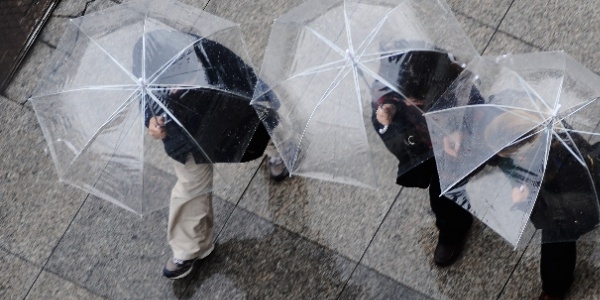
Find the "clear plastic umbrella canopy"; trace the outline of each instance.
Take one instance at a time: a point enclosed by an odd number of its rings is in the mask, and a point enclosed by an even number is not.
[[[467,209],[514,246],[518,247],[533,242],[549,242],[572,241],[579,239],[596,239],[598,220],[598,150],[600,138],[600,77],[584,67],[563,52],[548,52],[475,58],[429,112],[425,114],[435,153],[443,193]],[[532,239],[536,230],[541,230],[540,239]]]
[[[175,180],[172,169],[172,160],[184,160],[189,152],[198,163],[239,162],[259,122],[253,107],[249,106],[256,80],[245,50],[239,25],[172,0],[150,1],[140,0],[129,2],[70,21],[38,88],[31,100],[48,143],[50,152],[61,180],[139,214],[144,214],[166,206],[169,194]],[[146,130],[151,117],[159,117],[163,119],[167,137],[162,141],[152,139]]]
[[[390,62],[406,59],[401,55],[413,51],[452,53],[447,58],[454,60],[468,61],[477,54],[471,43],[449,8],[443,1],[432,0],[418,1],[407,0],[403,1],[309,0],[276,19],[273,25],[260,76],[263,81],[256,89],[253,104],[261,116],[265,116],[265,109],[278,111],[278,122],[264,122],[291,173],[296,175],[360,186],[378,187],[378,173],[376,148],[383,145],[372,124],[374,88],[386,87],[389,91],[404,95],[397,81],[399,69],[387,73]]]

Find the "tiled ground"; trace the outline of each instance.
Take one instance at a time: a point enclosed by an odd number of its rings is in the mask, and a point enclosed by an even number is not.
[[[436,232],[425,191],[416,189],[402,189],[390,183],[378,192],[296,177],[277,183],[269,182],[264,161],[256,161],[227,171],[241,178],[239,186],[228,194],[216,199],[217,251],[196,265],[198,270],[185,280],[174,282],[162,280],[160,270],[169,253],[165,239],[166,211],[162,209],[141,219],[109,203],[58,182],[50,157],[44,152],[45,142],[31,106],[25,101],[34,91],[38,78],[68,19],[114,5],[120,1],[104,0],[62,0],[16,76],[0,100],[0,152],[0,200],[0,299],[535,299],[540,289],[538,270],[539,246],[516,251],[481,223],[476,221],[463,258],[455,265],[444,270],[433,266],[431,259],[436,240]],[[450,5],[480,53],[489,55],[562,49],[594,71],[600,71],[600,63],[596,49],[600,27],[597,21],[598,7],[594,1],[451,0]],[[237,1],[221,0],[199,1],[183,1],[242,24],[251,56],[257,66],[261,64],[271,21],[301,1]],[[594,244],[581,244],[576,280],[569,299],[596,299],[600,293],[599,253]]]

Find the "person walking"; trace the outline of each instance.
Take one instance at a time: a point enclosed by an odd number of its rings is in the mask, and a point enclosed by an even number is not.
[[[379,75],[396,85],[396,89],[403,92],[403,96],[376,81],[373,90],[373,114],[372,121],[375,129],[387,148],[398,160],[398,174],[395,183],[407,187],[428,188],[431,209],[435,216],[435,224],[439,231],[438,241],[432,258],[436,265],[443,267],[451,265],[460,257],[473,219],[470,213],[454,201],[445,196],[440,196],[441,190],[435,160],[431,156],[431,143],[425,120],[422,113],[430,108],[461,72],[463,68],[455,62],[450,54],[442,51],[413,51],[390,57],[381,64]],[[408,170],[406,166],[413,166],[419,164]]]
[[[175,89],[167,85],[162,89],[153,91],[156,99],[145,98],[145,124],[151,137],[162,142],[166,153],[171,159],[177,179],[170,196],[167,237],[173,255],[165,264],[162,275],[169,279],[180,279],[191,273],[195,261],[207,257],[214,249],[214,214],[212,201],[213,163],[245,162],[262,157],[270,138],[256,112],[249,103],[257,80],[254,70],[232,51],[224,46],[209,39],[196,37],[193,45],[163,45],[146,48],[145,70],[160,70],[165,59],[156,59],[166,52],[177,53],[177,51],[164,51],[169,47],[189,48],[171,65],[181,69],[182,80],[188,82],[190,87]],[[152,41],[171,40],[163,37],[174,33],[159,30],[146,34]],[[195,88],[203,85],[224,87],[228,92],[207,88]],[[135,76],[141,73],[141,62],[134,70]],[[137,53],[141,53],[142,40],[136,44]],[[249,135],[249,142],[244,143]]]
[[[582,165],[565,147],[562,142],[553,137],[544,174],[534,174],[528,167],[534,164],[530,149],[537,149],[541,143],[543,128],[531,129],[533,121],[541,122],[541,117],[532,113],[507,111],[498,115],[487,125],[484,135],[485,142],[493,149],[498,149],[504,145],[498,145],[498,134],[509,132],[529,132],[520,141],[503,149],[495,156],[488,161],[487,165],[498,167],[509,178],[512,185],[511,195],[514,207],[518,207],[525,204],[536,185],[541,185],[530,216],[531,221],[536,228],[542,231],[542,238],[540,268],[540,275],[542,283],[542,290],[539,300],[553,300],[564,299],[575,278],[574,274],[576,261],[576,242],[581,236],[597,227],[599,222],[597,197],[593,183],[587,172],[582,172]],[[569,146],[579,149],[585,153],[598,146],[592,146],[581,136],[574,132],[562,132],[558,134],[563,141],[569,141]],[[563,121],[553,126],[570,126]],[[592,157],[584,155],[587,165]]]

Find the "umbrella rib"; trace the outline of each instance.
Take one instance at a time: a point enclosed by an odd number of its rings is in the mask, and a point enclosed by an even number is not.
[[[600,136],[600,133],[594,132],[585,131],[579,130],[569,129],[565,128],[561,130],[565,132],[567,132],[577,133],[578,134],[582,134],[594,136]]]
[[[484,159],[482,159],[482,162],[471,169],[469,171],[465,172],[466,176],[463,176],[456,180],[450,184],[449,184],[447,188],[443,189],[439,196],[441,196],[448,192],[449,191],[456,185],[461,181],[472,173],[481,166],[483,165],[496,154],[494,153]],[[520,141],[525,140],[534,135],[544,131],[546,129],[542,129],[542,130],[532,133],[530,135],[523,137],[521,137],[516,140],[509,143],[505,146],[503,148],[512,144],[518,143]],[[446,132],[445,128],[441,126],[436,122],[432,123],[435,124],[443,131]],[[428,122],[428,125],[431,126],[431,123]],[[480,105],[472,105],[473,106],[482,106]],[[470,105],[468,106],[464,106],[467,107],[471,107],[471,105]],[[550,150],[546,150],[547,153]],[[545,169],[545,164],[544,167]]]
[[[182,89],[197,89],[212,90],[217,91],[220,93],[237,96],[241,98],[251,98],[250,96],[237,93],[231,91],[227,91],[215,88],[202,85],[190,84],[163,84],[157,85],[159,84],[154,84],[151,86],[147,86],[147,90],[155,91],[157,90],[161,90],[165,88]]]
[[[297,148],[300,149],[303,140],[309,125],[310,124],[315,113],[318,108],[324,101],[332,92],[341,82],[341,78],[343,78],[351,71],[346,71],[344,75],[342,75],[344,70],[342,67],[332,82],[325,91],[315,106],[308,119],[300,136],[298,146]],[[294,158],[294,162],[298,158],[299,152],[297,152]]]
[[[447,108],[441,110],[431,111],[426,112],[424,115],[431,115],[443,113],[449,111],[463,109],[474,108],[472,109],[483,107],[488,107],[501,108],[507,111],[514,110],[518,110],[536,113],[540,114],[540,111],[532,109],[513,106],[507,105],[503,105],[486,103],[484,104],[466,105]]]
[[[306,28],[311,32],[323,42],[343,57],[346,57],[346,53],[336,45],[327,39],[318,32],[313,29],[312,28],[307,26]]]
[[[111,85],[109,86],[90,86],[73,89],[65,90],[58,92],[53,93],[34,96],[31,97],[32,99],[45,97],[74,92],[76,92],[94,90],[134,90],[138,88],[138,86],[136,85]]]
[[[98,129],[86,143],[73,159],[72,159],[70,164],[71,164],[82,155],[84,151],[87,150],[100,134],[102,131],[102,129],[106,127],[110,122],[114,120],[117,115],[125,109],[131,102],[135,100],[135,98],[131,96],[130,95],[130,100],[126,101],[120,106],[118,107],[116,111],[111,114],[108,118]]]
[[[351,34],[351,30],[347,13],[346,1],[343,2],[344,23],[344,27],[346,30],[346,36],[349,49],[346,51],[349,51],[352,56],[354,56],[354,51],[352,39]]]
[[[153,93],[148,93],[148,94],[163,110],[182,130],[185,134],[202,153],[205,158],[210,164],[215,164],[211,160],[207,153],[204,150],[198,143],[194,137],[190,133],[183,125],[171,112]],[[225,179],[226,177],[221,174],[218,170],[214,170],[221,176],[221,178]]]
[[[375,72],[374,72],[365,66],[360,62],[356,62],[361,71],[368,73],[370,75],[378,81],[382,83],[393,91],[399,94],[406,99],[408,99],[408,97],[393,84],[388,81]],[[415,107],[417,108],[422,112],[420,108],[416,106]]]
[[[164,73],[176,60],[180,58],[181,54],[182,54],[188,49],[193,46],[197,43],[205,39],[205,38],[201,37],[200,38],[194,41],[185,47],[184,47],[170,59],[164,64],[152,75],[148,81],[150,83],[154,83],[154,81],[158,79],[158,77]]]
[[[560,88],[557,95],[556,96],[553,107],[557,109],[556,110],[557,112],[560,107],[560,103],[559,105],[560,99],[563,91],[564,85],[563,87],[565,75],[566,69],[565,62],[566,61],[562,60],[563,64],[563,70],[564,70],[562,74],[559,87],[561,87]]]
[[[289,77],[290,79],[292,78],[320,73],[329,71],[339,69],[346,67],[346,63],[347,59],[341,59],[335,61],[305,70],[301,72],[295,74]],[[340,62],[343,65],[339,66]]]
[[[341,62],[345,63],[346,59],[342,59],[330,63],[302,71],[286,78],[275,85],[271,86],[268,90],[261,94],[253,96],[253,99],[257,99],[272,90],[277,86],[281,85],[283,83],[301,76],[307,76],[316,74],[336,70],[343,69],[347,65],[339,66],[333,66]],[[322,67],[327,66],[326,69]]]
[[[587,167],[587,165],[581,158],[581,153],[575,153],[567,143],[554,131],[552,132],[554,137],[555,136],[574,158],[582,165],[586,167]],[[569,134],[568,136],[569,138],[573,143],[575,145],[574,141],[573,140]]]
[[[590,99],[585,103],[581,104],[582,105],[578,108],[567,114],[559,119],[558,121],[561,121],[565,119],[578,112],[584,108],[590,105],[595,101],[599,99],[600,99],[600,97],[594,97]]]
[[[362,58],[367,49],[366,45],[370,45],[377,33],[378,33],[389,16],[398,6],[397,6],[392,9],[392,10],[388,11],[384,17],[379,21],[377,25],[375,25],[371,31],[361,43],[358,47],[357,49],[359,49],[363,48],[362,53],[358,56]]]
[[[147,93],[159,106],[170,118],[172,120],[178,125],[180,126],[180,127],[184,132],[194,143],[202,153],[209,162],[212,163],[207,155],[202,148],[193,137],[189,132],[183,125],[159,99],[152,93]]]
[[[358,108],[359,106],[360,116],[364,115],[363,114],[363,110],[361,98],[360,89],[359,76],[357,71],[357,67],[352,67],[353,77],[355,85],[355,90],[357,102]],[[370,165],[372,174],[376,174],[374,164],[372,160],[372,155],[367,158],[371,160],[371,161]],[[362,134],[363,132],[363,139],[368,141],[368,137],[366,131],[363,127]],[[364,76],[360,76],[363,77],[364,79]]]
[[[509,69],[509,72],[514,73],[517,77],[520,83],[525,87],[525,91],[528,95],[530,100],[533,98],[530,95],[531,92],[535,97],[536,98],[541,100],[541,104],[542,102],[548,110],[553,111],[555,111],[551,108],[556,106],[556,102],[552,107],[536,92],[518,73],[514,71]],[[537,109],[538,107],[537,102],[532,102],[532,103]],[[538,109],[539,112],[542,109]]]
[[[71,20],[71,24],[74,24],[79,30],[81,32],[95,45],[113,61],[117,66],[120,69],[124,72],[135,82],[137,82],[137,79],[127,70],[109,53],[99,44],[90,36],[79,26],[76,24]]]
[[[437,53],[448,54],[445,52],[431,49],[422,47],[424,48],[411,48],[410,50],[400,51],[386,51],[378,53],[371,53],[365,54],[361,56],[361,62],[369,62],[386,59],[387,58],[396,56],[410,52],[418,51],[427,52],[433,52]],[[366,57],[367,59],[364,58]]]

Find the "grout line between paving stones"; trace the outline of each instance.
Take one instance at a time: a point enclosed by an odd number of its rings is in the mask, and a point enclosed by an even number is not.
[[[401,194],[405,187],[402,187],[394,199],[392,203],[389,207],[382,220],[375,231],[368,244],[355,266],[350,275],[342,287],[336,299],[341,299],[342,295],[348,284],[350,280],[356,271],[356,270],[361,263],[368,250],[388,216]],[[396,282],[401,283],[396,280],[392,280]]]
[[[65,235],[70,228],[83,206],[89,198],[90,194],[87,194],[86,198],[84,199],[71,220],[68,225],[63,232],[63,233],[52,249],[50,254],[46,260],[44,262],[40,270],[36,276],[32,284],[27,291],[23,299],[24,300],[27,298],[31,291],[31,290],[39,278],[42,272],[45,271],[46,266],[50,260],[59,245],[63,239]],[[90,290],[86,288],[87,291],[91,291]],[[69,280],[69,282],[75,283],[73,282]]]
[[[504,292],[517,268],[523,259],[528,248],[535,236],[531,236],[529,241],[527,245],[523,250],[522,254],[518,258],[517,262],[511,271],[505,282],[500,290],[496,299],[499,300],[502,295]]]
[[[214,239],[215,243],[221,235],[221,234],[226,227],[231,217],[238,208],[238,206],[241,201],[248,190],[253,181],[257,174],[262,168],[263,165],[267,159],[267,156],[265,155],[252,176],[247,185],[244,189],[239,198],[236,202],[233,208],[227,217],[223,225],[215,236]],[[192,281],[191,277],[186,284],[184,289],[181,295],[185,295]],[[184,298],[179,298],[182,299]]]
[[[293,237],[307,242],[316,246],[327,250],[338,256],[342,257],[351,262],[355,262],[356,264],[349,277],[345,282],[336,299],[339,299],[359,265],[361,265],[361,262],[373,241],[393,207],[399,198],[403,188],[399,191],[390,207],[372,237],[360,258],[359,262],[337,251],[310,239],[283,226],[282,226],[271,220],[266,219],[259,215],[242,207],[238,206],[259,171],[263,169],[263,165],[267,160],[267,156],[265,156],[257,168],[247,186],[236,203],[231,213],[230,213],[220,231],[215,235],[215,240],[216,242],[226,226],[234,212],[239,209],[260,219],[271,224],[276,228],[286,232]],[[402,283],[372,268],[365,266],[374,272],[389,279],[394,282],[402,286],[406,289],[411,290],[419,294],[424,295],[423,293],[413,289],[413,288]],[[192,281],[192,278],[187,282],[185,290],[181,293],[183,298]]]
[[[495,36],[498,31],[500,26],[508,14],[513,5],[516,0],[513,0],[510,4],[506,11],[496,26],[494,31],[483,50],[481,51],[481,55],[483,55],[489,46],[491,42]]]
[[[247,185],[244,189],[239,198],[236,202],[234,206],[234,208],[229,215],[228,215],[226,220],[220,230],[215,237],[215,242],[219,238],[236,209],[238,209],[239,204],[244,197],[250,186],[255,178],[257,174],[262,168],[263,165],[267,159],[267,156],[265,155],[249,181]]]
[[[91,294],[99,297],[105,299],[111,299],[106,296],[99,294],[85,286],[78,283],[69,279],[58,273],[54,272],[50,270],[44,270],[44,271],[53,275],[59,278],[72,284],[77,287],[81,288],[81,289],[86,291]]]
[[[494,33],[490,38],[490,39],[486,45],[486,49],[493,39],[496,33],[501,33],[524,44],[541,51],[543,51],[543,47],[537,45],[513,34],[499,29],[500,25],[496,26],[491,25],[483,21],[462,12],[456,12],[456,15],[460,15],[476,23],[481,26],[493,29]],[[483,55],[483,52],[479,55]],[[502,21],[505,18],[503,17]]]
[[[34,265],[36,265],[36,263],[32,261],[31,261],[25,257],[24,258],[21,254],[15,253],[10,250],[6,248],[1,245],[0,246],[0,250],[1,250],[11,255],[15,256],[20,259],[26,262],[27,263]]]
[[[535,48],[542,50],[542,47],[537,46],[513,35],[509,33],[499,30],[500,27],[516,0],[513,0],[510,4],[494,31],[483,50],[480,52],[482,56],[488,48],[494,38],[498,32],[508,35],[508,36],[526,44]],[[528,246],[527,246],[517,261],[499,292],[496,298],[499,300],[515,272],[522,260],[525,254],[525,252]]]

